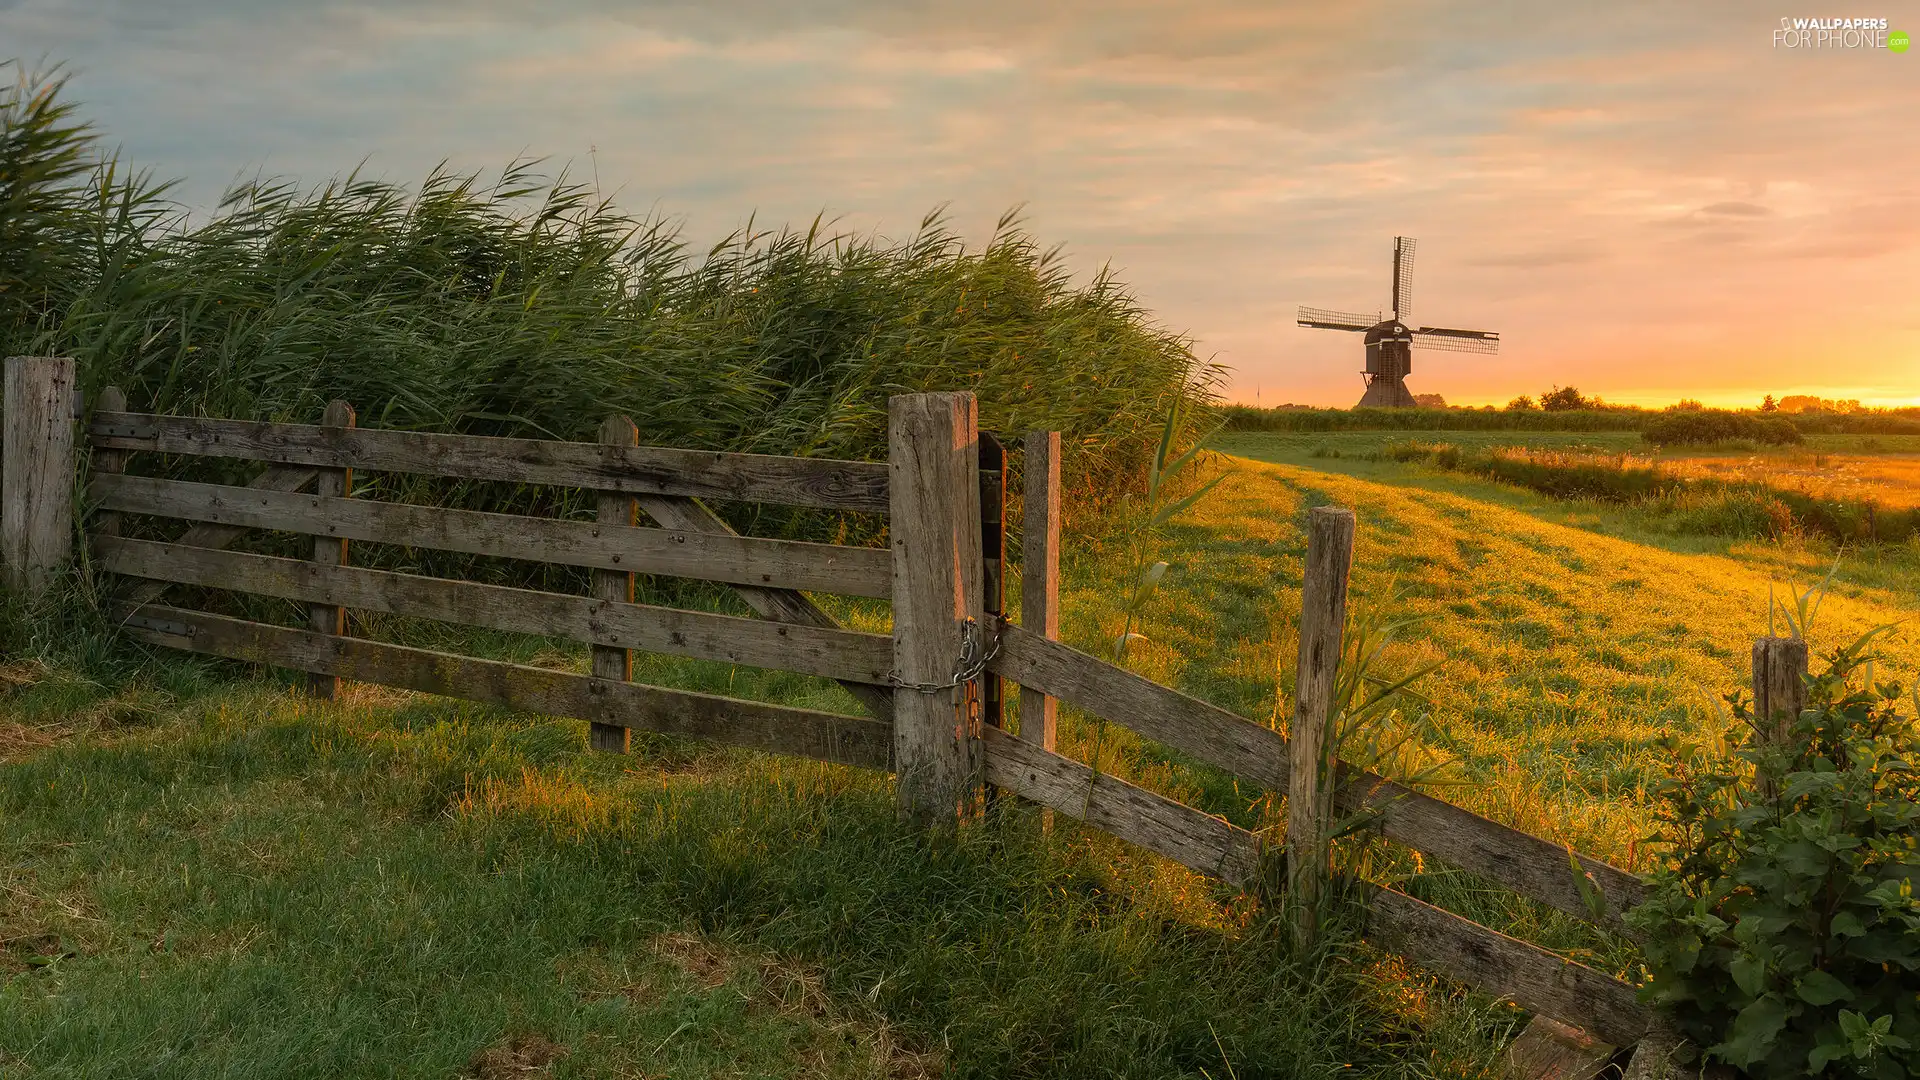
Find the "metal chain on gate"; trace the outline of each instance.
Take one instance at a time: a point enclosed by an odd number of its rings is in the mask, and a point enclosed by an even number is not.
[[[944,682],[906,682],[899,679],[897,671],[888,673],[890,685],[928,695],[949,691],[954,693],[956,706],[963,704],[963,694],[972,699],[971,687],[1001,649],[1000,623],[1006,618],[1002,613],[988,613],[984,632],[980,621],[972,617],[965,618],[962,623],[961,649],[952,679]]]

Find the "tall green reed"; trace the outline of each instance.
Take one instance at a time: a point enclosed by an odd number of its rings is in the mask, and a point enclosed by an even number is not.
[[[1059,429],[1065,436],[1068,496],[1084,504],[1130,488],[1147,470],[1169,410],[1200,420],[1220,376],[1181,336],[1160,326],[1108,270],[1076,282],[1055,248],[1042,247],[1010,213],[981,245],[969,246],[936,211],[903,241],[843,232],[818,219],[803,229],[746,227],[697,252],[668,217],[629,215],[565,173],[547,177],[537,161],[516,161],[491,180],[439,168],[412,188],[350,174],[310,189],[268,178],[239,184],[204,218],[170,202],[167,186],[102,155],[97,134],[62,97],[64,80],[13,65],[0,93],[0,343],[0,352],[75,355],[88,390],[118,383],[137,409],[313,422],[331,398],[355,403],[363,425],[590,440],[607,413],[631,415],[650,444],[818,456],[877,458],[885,447],[886,397],[904,392],[969,388],[980,396],[982,425],[991,430]]]

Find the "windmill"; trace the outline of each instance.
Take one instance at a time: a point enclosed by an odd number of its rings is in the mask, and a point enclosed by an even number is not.
[[[1297,317],[1300,326],[1362,333],[1365,350],[1365,392],[1357,407],[1414,407],[1416,402],[1403,381],[1411,369],[1411,347],[1461,352],[1497,353],[1500,338],[1496,332],[1435,327],[1411,328],[1411,272],[1416,243],[1415,239],[1396,236],[1392,280],[1393,317],[1389,319],[1302,306]]]

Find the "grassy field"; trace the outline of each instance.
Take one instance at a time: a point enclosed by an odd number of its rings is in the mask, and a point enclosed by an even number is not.
[[[1255,909],[1191,874],[1067,825],[1045,838],[1015,809],[935,852],[893,826],[885,782],[847,770],[649,739],[625,760],[584,753],[584,726],[359,686],[331,706],[292,697],[280,683],[168,657],[111,671],[10,664],[1,712],[0,1057],[22,1076],[762,1076],[1485,1076],[1519,1017],[1509,1008],[1446,989],[1362,948],[1298,956]],[[1335,501],[1360,513],[1354,595],[1367,606],[1402,588],[1401,610],[1427,619],[1392,664],[1442,663],[1426,688],[1465,783],[1443,794],[1498,819],[1644,870],[1648,788],[1662,773],[1661,734],[1710,739],[1711,698],[1743,681],[1747,642],[1765,628],[1769,583],[1814,570],[1819,555],[1611,536],[1563,505],[1507,488],[1384,463],[1322,458],[1306,464],[1217,458],[1228,479],[1170,534],[1167,582],[1148,609],[1133,667],[1259,720],[1272,721],[1289,682],[1305,507]],[[1261,795],[1068,711],[1061,738],[1066,751],[1256,828],[1269,820]],[[1382,868],[1421,895],[1593,963],[1625,971],[1632,959],[1618,944],[1475,881],[1390,853]],[[1069,551],[1064,636],[1096,652],[1118,631],[1118,542],[1094,540]],[[656,657],[642,679],[845,709],[839,689],[809,680]],[[1845,572],[1816,629],[1816,647],[1913,613],[1912,593]],[[583,657],[551,642],[465,639],[462,647],[576,668]],[[432,642],[428,628],[384,625],[381,633]],[[841,610],[852,624],[880,628],[873,610]],[[1913,657],[1914,629],[1904,626],[1892,651]]]
[[[1871,500],[1890,509],[1920,506],[1920,454],[1867,454],[1812,450],[1789,454],[1694,455],[1666,460],[1668,468],[1684,476],[1731,480],[1755,481],[1774,487],[1803,491],[1821,498]]]

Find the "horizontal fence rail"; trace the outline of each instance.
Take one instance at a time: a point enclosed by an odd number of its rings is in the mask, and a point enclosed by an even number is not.
[[[107,510],[490,556],[789,589],[881,598],[891,595],[891,556],[887,550],[685,531],[610,525],[301,494],[128,475],[96,475],[88,490],[101,508]]]
[[[1386,887],[1366,885],[1371,897],[1368,909],[1370,936],[1389,942],[1405,957],[1473,986],[1493,988],[1522,1007],[1583,1027],[1616,1046],[1633,1045],[1647,1029],[1650,1018],[1629,984]],[[988,781],[1143,848],[1242,888],[1256,883],[1262,842],[1254,833],[1113,777],[1097,774],[1082,764],[990,728],[983,730]]]
[[[359,428],[338,429],[319,426],[131,413],[95,413],[88,429],[91,444],[100,448],[245,459],[281,464],[364,469],[595,489],[631,494],[676,495],[763,502],[836,510],[884,513],[888,507],[886,464],[878,463],[571,442]]]
[[[1288,741],[1280,733],[1014,625],[1002,627],[1000,652],[988,665],[1008,679],[1126,727],[1213,766],[1277,792],[1287,790],[1289,771]],[[1528,897],[1585,920],[1594,919],[1570,866],[1568,849],[1370,774],[1346,770],[1334,804],[1347,813],[1364,807],[1379,811],[1381,834],[1465,870],[1485,875]],[[1607,901],[1599,924],[1620,931],[1620,914],[1641,902],[1645,887],[1633,876],[1599,860],[1574,853],[1590,883]]]
[[[102,449],[230,458],[312,468],[345,468],[581,488],[637,495],[658,495],[759,502],[838,511],[886,513],[890,505],[886,463],[578,442],[312,425],[105,411],[93,414],[86,430],[90,446]],[[981,505],[987,520],[1000,520],[1000,504],[994,499]],[[982,473],[983,490],[1002,483],[1000,472]]]
[[[889,768],[892,725],[876,720],[639,684],[288,628],[188,610],[148,605],[117,613],[129,635],[151,644],[501,706],[518,710],[687,737],[872,769]]]
[[[101,569],[131,577],[240,592],[624,648],[775,669],[870,684],[887,684],[893,648],[888,636],[576,596],[151,541],[100,536],[92,544]]]

